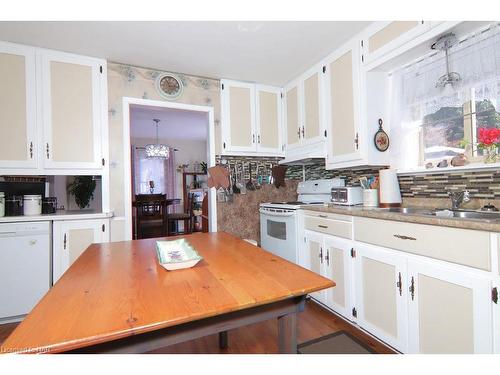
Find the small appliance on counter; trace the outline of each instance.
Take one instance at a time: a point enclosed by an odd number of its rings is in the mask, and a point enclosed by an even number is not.
[[[339,205],[343,205],[350,206],[356,205],[363,204],[363,190],[361,186],[348,186],[346,187],[333,187],[331,190],[331,203]]]
[[[402,201],[399,184],[397,176],[395,169],[383,169],[379,171],[380,185],[380,207],[396,207],[401,205]]]
[[[32,216],[41,215],[42,211],[42,196],[40,195],[24,195],[23,198],[23,214],[26,216]]]
[[[42,214],[55,214],[57,209],[57,198],[55,197],[44,197],[46,198],[42,198]]]
[[[22,216],[23,214],[23,196],[21,195],[10,195],[12,196],[7,196],[5,199],[5,216]]]
[[[4,192],[0,192],[0,217],[1,217],[5,216],[5,194]]]

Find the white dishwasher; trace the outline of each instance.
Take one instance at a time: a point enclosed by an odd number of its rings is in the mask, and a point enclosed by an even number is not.
[[[51,280],[51,249],[50,222],[18,222],[16,223],[0,223],[0,323],[19,320],[32,309],[50,288]]]

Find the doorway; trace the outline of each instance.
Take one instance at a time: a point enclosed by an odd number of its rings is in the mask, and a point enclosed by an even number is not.
[[[214,189],[208,189],[204,183],[202,162],[206,162],[208,168],[215,165],[214,116],[213,107],[124,97],[123,102],[124,175],[125,191],[125,238],[129,240],[133,238],[135,224],[133,218],[133,201],[136,193],[156,193],[167,194],[167,198],[174,201],[174,206],[168,209],[183,210],[186,206],[186,189],[192,189],[206,191],[208,200],[208,231],[217,232],[216,194]],[[158,162],[149,162],[143,158],[142,167],[142,173],[136,169],[139,164],[137,157],[141,158],[145,151],[146,144],[157,144],[166,144],[173,159],[164,164],[167,168],[165,174],[151,172],[154,167],[158,168]],[[193,181],[193,174],[200,173],[198,181]],[[158,122],[158,138],[156,138],[156,126]]]

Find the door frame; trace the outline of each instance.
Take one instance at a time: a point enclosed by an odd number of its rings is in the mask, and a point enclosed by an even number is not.
[[[157,107],[186,110],[191,111],[204,112],[208,114],[208,128],[207,153],[208,167],[212,167],[216,165],[215,156],[215,141],[214,108],[211,106],[207,106],[170,102],[166,101],[145,99],[128,97],[123,97],[122,101],[123,117],[123,149],[124,177],[125,195],[124,199],[125,211],[125,229],[124,234],[125,240],[132,240],[132,228],[133,224],[132,219],[132,176],[130,126],[130,105],[139,105],[149,107]],[[217,232],[217,218],[216,193],[215,189],[208,189],[208,196],[209,218],[209,232]]]

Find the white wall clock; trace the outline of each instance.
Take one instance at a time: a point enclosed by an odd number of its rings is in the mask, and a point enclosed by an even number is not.
[[[183,90],[183,86],[182,82],[179,77],[173,74],[169,73],[165,73],[158,76],[155,82],[155,86],[159,94],[164,98],[170,100],[176,99],[182,95]]]

